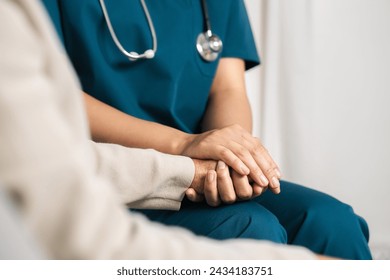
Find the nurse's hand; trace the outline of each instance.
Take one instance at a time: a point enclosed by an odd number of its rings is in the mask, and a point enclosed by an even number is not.
[[[232,125],[224,128],[208,131],[201,134],[193,135],[188,135],[187,141],[183,145],[181,154],[192,158],[220,160],[224,162],[240,175],[247,175],[259,186],[265,188],[269,186],[274,193],[280,193],[280,185],[279,180],[281,176],[279,168],[266,149],[257,138],[253,137],[249,132],[238,125]]]

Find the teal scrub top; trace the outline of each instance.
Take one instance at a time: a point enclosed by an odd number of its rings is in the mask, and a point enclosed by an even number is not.
[[[209,92],[220,57],[233,57],[245,60],[246,70],[260,63],[244,3],[240,0],[208,0],[207,5],[213,33],[217,34],[223,41],[223,50],[218,59],[212,63],[202,60],[196,49],[196,40],[199,33],[204,31],[204,21],[200,0],[147,0],[146,3],[155,27],[158,44],[158,49],[154,58],[150,60],[129,61],[117,48],[110,35],[98,0],[42,0],[51,18],[78,75],[84,91],[98,99],[126,113],[139,118],[160,123],[191,133],[200,133],[200,126],[207,104]],[[152,39],[149,27],[139,0],[105,0],[110,19],[117,36],[126,50],[141,53],[152,48]]]

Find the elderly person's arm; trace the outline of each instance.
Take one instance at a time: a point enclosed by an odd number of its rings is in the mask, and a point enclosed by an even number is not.
[[[229,241],[219,242],[197,237],[186,231],[151,223],[141,216],[129,212],[122,204],[113,186],[115,176],[103,176],[97,171],[108,157],[99,152],[100,160],[88,140],[89,132],[79,87],[69,63],[60,51],[58,42],[53,40],[54,32],[40,6],[33,0],[5,0],[0,2],[0,76],[0,177],[7,191],[14,197],[23,218],[50,258],[83,259],[279,259],[312,259],[316,256],[305,249],[255,241]],[[135,178],[129,188],[140,202],[146,198],[164,200],[164,186],[169,187],[169,178],[173,178],[174,195],[167,189],[166,201],[179,201],[192,177],[191,159],[173,157],[168,160],[163,156],[150,151],[143,153],[139,163],[144,169],[132,174]],[[160,164],[147,166],[158,161],[158,157],[171,162],[167,165],[182,165],[177,171],[190,170],[178,180],[178,174],[170,173],[155,177],[149,182],[148,175],[153,176],[153,168],[161,168]],[[141,155],[133,150],[124,150],[117,146],[116,156],[121,157],[124,152],[135,160]]]

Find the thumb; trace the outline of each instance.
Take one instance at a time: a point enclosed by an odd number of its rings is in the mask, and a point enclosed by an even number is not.
[[[199,194],[192,188],[188,188],[185,194],[188,200],[192,201],[193,202],[202,202],[204,200],[204,196]]]

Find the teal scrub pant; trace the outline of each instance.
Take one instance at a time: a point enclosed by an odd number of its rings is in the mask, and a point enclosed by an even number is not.
[[[269,240],[277,243],[298,245],[303,246],[317,253],[348,259],[372,259],[368,244],[369,233],[367,223],[353,212],[351,207],[326,194],[288,182],[281,181],[281,193],[277,196],[269,191],[252,200],[214,208],[205,204],[194,203],[184,200],[180,211],[154,210],[144,210],[140,211],[150,219],[168,225],[174,225],[186,228],[196,234],[220,240],[235,238],[248,238],[262,240]]]

